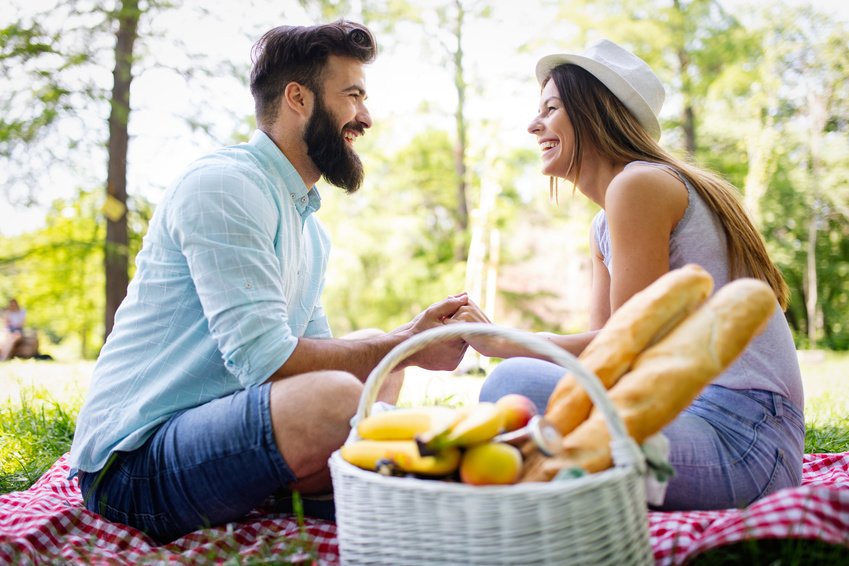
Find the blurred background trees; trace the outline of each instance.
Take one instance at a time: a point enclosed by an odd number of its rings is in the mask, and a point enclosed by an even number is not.
[[[234,101],[247,96],[248,48],[222,53],[191,39],[190,30],[233,35],[246,47],[271,25],[347,17],[372,26],[382,50],[367,78],[386,72],[389,82],[368,85],[375,126],[357,145],[367,168],[365,187],[349,197],[320,182],[324,201],[320,216],[335,241],[324,303],[336,334],[364,327],[393,328],[441,297],[467,288],[497,322],[535,330],[574,331],[586,324],[587,232],[594,209],[561,184],[558,204],[548,202],[548,179],[541,177],[534,139],[523,130],[538,106],[533,64],[541,51],[575,51],[603,35],[633,49],[656,69],[669,90],[663,114],[665,147],[719,171],[737,185],[794,293],[787,315],[800,348],[849,349],[849,71],[848,22],[811,3],[787,0],[772,3],[707,0],[591,0],[510,2],[495,0],[306,0],[272,3],[255,0],[235,17],[204,7],[201,1],[96,2],[64,0],[38,11],[3,12],[0,25],[0,195],[8,204],[0,218],[0,299],[15,295],[29,311],[29,322],[53,343],[72,344],[75,355],[96,356],[116,304],[106,297],[122,296],[127,284],[104,268],[111,250],[123,250],[118,270],[129,277],[147,222],[170,177],[156,178],[167,157],[162,150],[142,155],[138,150],[158,135],[161,147],[189,149],[189,156],[248,137],[254,125],[249,109],[239,111]],[[125,194],[115,193],[114,157],[123,153],[109,144],[126,127]],[[128,13],[138,16],[136,44],[128,52],[117,39]],[[165,120],[152,114],[149,102],[162,93],[173,106]],[[13,214],[43,211],[31,226],[12,231]],[[126,223],[126,241],[108,235],[115,218]],[[113,90],[113,77],[124,77],[126,94]]]

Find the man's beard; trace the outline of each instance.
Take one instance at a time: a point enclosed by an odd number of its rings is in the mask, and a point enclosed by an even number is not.
[[[321,100],[321,94],[317,92],[313,112],[306,126],[304,137],[308,155],[324,177],[326,181],[345,190],[349,194],[357,191],[362,183],[364,174],[362,164],[358,156],[345,140],[342,132],[338,128],[333,117],[325,108]],[[351,122],[343,128],[353,130],[361,133],[365,130],[362,125],[356,122]]]

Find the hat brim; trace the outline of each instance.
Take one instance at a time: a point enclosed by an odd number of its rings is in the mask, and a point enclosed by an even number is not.
[[[553,54],[541,58],[536,65],[535,73],[538,82],[542,85],[555,67],[565,64],[573,64],[581,67],[588,71],[607,87],[628,109],[655,140],[659,140],[661,136],[661,126],[657,117],[648,103],[638,91],[623,77],[605,65],[593,59],[575,54]]]

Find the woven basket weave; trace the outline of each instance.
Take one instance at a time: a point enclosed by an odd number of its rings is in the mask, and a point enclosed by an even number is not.
[[[391,351],[368,377],[353,425],[369,415],[383,379],[399,362],[436,341],[474,335],[494,336],[523,346],[570,370],[587,390],[596,407],[604,414],[611,433],[614,466],[605,471],[573,479],[502,486],[476,486],[433,480],[385,476],[358,468],[343,460],[337,450],[329,460],[334,489],[340,558],[343,564],[408,565],[494,565],[651,564],[653,560],[649,540],[644,476],[646,462],[638,446],[627,434],[600,381],[568,353],[549,342],[531,334],[487,324],[460,324],[436,328],[416,335]],[[347,442],[356,440],[355,431]]]

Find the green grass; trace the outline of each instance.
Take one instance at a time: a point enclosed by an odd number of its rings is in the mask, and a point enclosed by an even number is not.
[[[49,398],[44,390],[24,394],[16,405],[9,403],[0,408],[0,493],[27,489],[63,454],[69,449],[73,436],[79,406],[66,407]]]
[[[69,450],[77,417],[92,367],[90,363],[71,364],[14,360],[0,365],[0,493],[27,489],[63,454]],[[849,353],[828,353],[823,361],[802,363],[806,395],[806,452],[849,452],[849,390],[844,383],[849,371]],[[699,566],[737,564],[766,565],[849,564],[849,550],[816,541],[788,539],[773,541],[746,541],[705,552],[692,562]],[[464,403],[473,397],[474,383],[460,380],[462,387],[457,392],[451,392],[451,380],[441,375],[434,386],[422,388],[421,384],[406,390],[405,404]],[[282,554],[272,551],[270,541],[266,552],[263,545],[251,557],[239,557],[237,544],[225,552],[226,564],[260,564],[281,563]],[[308,541],[292,541],[292,551],[313,554]]]

